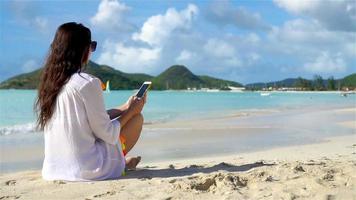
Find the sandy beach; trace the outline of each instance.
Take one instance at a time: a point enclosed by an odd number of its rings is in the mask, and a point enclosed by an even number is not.
[[[113,180],[94,182],[43,181],[39,170],[14,172],[2,174],[0,180],[0,199],[356,199],[356,139],[355,108],[334,109],[323,110],[318,113],[300,111],[293,113],[265,111],[257,114],[235,115],[217,119],[206,119],[198,121],[169,124],[147,125],[146,129],[154,131],[170,128],[184,135],[182,144],[174,134],[171,136],[172,144],[181,145],[185,143],[184,138],[188,137],[193,141],[205,134],[207,141],[212,139],[217,132],[225,137],[229,137],[229,130],[235,132],[246,132],[251,136],[257,131],[266,132],[266,129],[277,130],[274,126],[282,127],[282,123],[288,122],[287,127],[301,126],[302,133],[310,130],[316,132],[320,129],[307,129],[310,123],[312,128],[318,126],[315,122],[325,123],[325,119],[337,115],[339,120],[335,121],[336,126],[340,127],[340,136],[325,137],[323,140],[308,144],[291,144],[281,147],[267,148],[251,152],[235,153],[229,152],[221,155],[201,156],[177,158],[169,160],[148,162],[143,160],[136,171],[128,171],[127,175],[117,180]],[[266,120],[266,116],[272,119],[276,118],[286,120],[276,124]],[[142,143],[133,154],[147,148]],[[302,127],[297,121],[301,118],[309,119],[304,121]],[[195,133],[189,137],[184,132]],[[145,142],[153,145],[147,137]],[[157,142],[167,141],[167,137],[162,140]],[[342,131],[350,131],[345,135]],[[190,128],[185,130],[182,126]],[[191,142],[185,145],[193,145]]]
[[[280,148],[264,151],[236,155],[170,162],[157,163],[141,166],[135,171],[131,171],[125,176],[117,180],[94,182],[85,182],[77,183],[61,181],[43,181],[39,171],[29,171],[6,174],[1,176],[0,199],[356,199],[356,135],[331,138],[324,143]]]

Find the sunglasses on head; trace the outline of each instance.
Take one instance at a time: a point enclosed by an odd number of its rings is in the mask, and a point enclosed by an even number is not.
[[[90,45],[91,52],[94,52],[95,51],[97,46],[97,42],[96,41],[92,41],[91,40]]]

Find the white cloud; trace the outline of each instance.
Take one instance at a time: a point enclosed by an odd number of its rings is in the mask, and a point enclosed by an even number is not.
[[[226,25],[233,25],[237,27],[242,29],[253,30],[267,30],[271,27],[263,21],[259,13],[254,13],[249,11],[243,7],[235,7],[231,4],[229,0],[220,0],[215,2],[211,5],[206,17],[211,21],[216,24],[225,26]]]
[[[47,29],[48,25],[48,19],[45,19],[47,18],[37,16],[37,17],[34,18],[33,23],[33,24],[41,30],[43,31]]]
[[[180,10],[170,8],[163,12],[148,17],[137,32],[128,35],[128,40],[121,41],[115,40],[105,42],[103,50],[97,61],[102,64],[107,64],[125,72],[139,72],[156,74],[173,64],[184,64],[197,74],[205,74],[220,77],[228,77],[233,79],[232,75],[248,74],[246,80],[267,79],[275,73],[282,73],[275,76],[306,76],[314,73],[340,75],[348,69],[355,60],[355,33],[344,31],[335,31],[326,27],[318,20],[314,18],[299,18],[287,21],[283,25],[270,27],[266,32],[261,32],[259,28],[250,27],[248,32],[234,32],[228,33],[219,29],[214,29],[206,35],[206,29],[194,28],[195,22],[199,22],[199,26],[204,26],[198,15],[199,10],[197,6],[191,4]],[[302,4],[300,9],[304,9]],[[250,31],[254,29],[256,32]]]
[[[181,51],[179,55],[176,59],[176,61],[185,61],[189,60],[193,57],[193,53],[187,50],[182,50],[184,51]]]
[[[28,1],[23,1],[15,0],[10,2],[10,7],[9,7],[14,15],[17,19],[18,20],[25,25],[30,26],[34,28],[40,32],[45,33],[48,31],[48,19],[45,17],[41,16],[39,12],[37,11],[41,10],[39,6]]]
[[[130,46],[125,46],[122,42],[115,43],[108,40],[104,43],[103,51],[99,57],[98,62],[102,64],[106,64],[114,67],[125,72],[150,72],[154,70],[157,66],[156,64],[160,57],[161,52],[161,48],[150,48]]]
[[[233,57],[223,60],[223,64],[228,65],[226,66],[237,67],[241,67],[243,65],[243,61],[237,57],[235,57],[237,56]]]
[[[283,26],[279,27],[273,27],[272,31],[268,34],[269,44],[269,50],[274,50],[291,54],[303,55],[305,56],[318,54],[321,51],[327,51],[332,52],[336,51],[341,52],[345,55],[350,54],[350,49],[349,44],[354,43],[355,37],[353,33],[349,32],[330,31],[322,26],[318,21],[314,20],[308,20],[296,19],[285,22]]]
[[[318,0],[301,0],[297,1],[291,0],[274,0],[274,1],[278,6],[283,8],[293,13],[298,14],[305,11],[314,9],[318,6],[319,2]]]
[[[22,71],[25,72],[29,72],[34,70],[40,67],[41,67],[37,61],[33,59],[29,59],[31,60],[27,60],[22,66]]]
[[[356,58],[356,34],[354,37],[354,41],[353,39],[354,42],[350,41],[352,42],[345,44],[345,50],[347,55],[352,58]]]
[[[162,45],[162,44],[170,35],[173,31],[181,29],[186,29],[190,27],[191,23],[194,18],[198,13],[198,7],[193,4],[189,4],[186,9],[179,12],[173,8],[169,8],[164,15],[156,15],[149,18],[147,20],[143,25],[139,33],[133,33],[132,39],[138,41],[142,41],[148,43],[149,45],[156,46]]]
[[[249,43],[251,46],[251,44],[255,44],[259,43],[261,39],[260,38],[257,34],[253,33],[251,33],[247,35],[245,39],[245,42]]]
[[[237,54],[236,53],[234,46],[228,43],[223,40],[213,38],[208,40],[204,47],[204,50],[209,54],[218,58],[226,58],[233,57]]]
[[[239,57],[236,50],[235,46],[222,39],[210,38],[203,47],[208,61],[210,59],[215,61],[215,63],[220,63],[219,65],[225,66],[228,67],[239,67],[243,65],[243,62]]]
[[[246,63],[249,65],[253,65],[254,64],[261,59],[261,57],[258,53],[252,52],[247,55],[247,59]]]
[[[280,7],[294,14],[308,16],[315,19],[328,29],[332,30],[343,31],[356,31],[356,4],[354,0],[297,0],[274,0],[275,3]]]
[[[174,59],[188,59],[192,54],[183,51],[181,56],[176,56],[172,58],[172,54],[171,49],[166,48],[170,50],[164,52],[162,50],[167,47],[172,39],[178,34],[174,31],[182,30],[186,30],[190,28],[192,20],[198,13],[198,9],[194,4],[189,4],[185,9],[178,11],[173,8],[169,8],[164,15],[157,15],[149,17],[145,22],[139,32],[132,34],[131,38],[130,45],[126,45],[121,42],[111,42],[108,40],[105,42],[103,51],[97,61],[102,64],[107,64],[111,66],[116,66],[117,69],[129,72],[142,72],[149,73],[156,72],[157,67],[162,67],[161,64],[166,62],[161,59],[163,53],[167,56],[165,59],[169,59],[167,57]],[[141,42],[145,42],[144,46]]]
[[[333,31],[326,28],[317,20],[295,19],[294,20],[286,21],[282,26],[273,28],[268,35],[267,40],[261,43],[260,49],[262,49],[263,60],[267,60],[270,58],[275,58],[269,62],[272,62],[280,66],[280,68],[285,73],[314,73],[339,75],[346,71],[348,65],[352,65],[355,60],[355,34],[351,32],[339,31]]]
[[[302,44],[309,43],[315,45],[315,43],[319,41],[324,40],[324,38],[330,39],[330,36],[332,36],[331,32],[324,30],[317,21],[308,21],[300,19],[291,20],[286,22],[280,27],[273,27],[272,31],[269,34],[269,39],[276,41],[274,42],[279,42],[283,43],[286,42],[291,43]]]
[[[328,52],[322,52],[314,61],[306,63],[304,66],[304,69],[309,72],[325,74],[326,73],[336,73],[343,72],[347,69],[346,64],[340,54],[334,56]]]
[[[130,9],[131,8],[127,6],[123,3],[119,2],[119,0],[102,0],[99,5],[97,13],[90,20],[91,23],[95,26],[102,28],[114,30],[128,31],[133,30],[133,25],[128,22],[127,21],[124,16]]]

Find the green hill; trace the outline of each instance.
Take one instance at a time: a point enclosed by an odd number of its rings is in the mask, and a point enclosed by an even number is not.
[[[37,70],[31,72],[18,75],[15,76],[0,83],[0,89],[32,89],[37,88],[37,86],[39,82],[40,77],[41,69],[37,69]]]
[[[341,80],[341,86],[343,87],[356,88],[356,73],[354,73],[345,77]]]
[[[169,68],[156,77],[145,74],[135,73],[125,73],[106,65],[99,65],[94,62],[90,61],[84,70],[84,71],[101,79],[104,83],[110,79],[110,85],[112,90],[123,89],[136,89],[145,81],[153,81],[153,89],[161,90],[168,89],[187,89],[188,87],[203,88],[201,87],[216,88],[226,87],[227,85],[234,86],[241,86],[241,84],[235,82],[218,79],[207,76],[199,76],[195,75],[188,69],[184,66],[176,65]],[[38,86],[40,74],[43,69],[39,69],[32,72],[15,76],[6,80],[0,84],[0,89],[34,89]]]
[[[131,74],[122,72],[106,65],[99,65],[93,62],[90,62],[84,71],[97,77],[102,81],[105,83],[106,81],[110,80],[110,87],[112,90],[125,89],[137,89],[144,81],[151,80],[153,77],[149,75],[145,74]]]
[[[221,89],[227,86],[232,86],[239,87],[243,86],[241,84],[236,82],[219,79],[207,76],[198,76],[194,74],[186,67],[182,65],[174,65],[169,68],[160,74],[152,80],[153,84],[153,89],[161,90],[166,89],[171,89],[175,90],[191,88],[216,88]]]
[[[294,87],[297,81],[297,78],[288,78],[283,80],[277,81],[264,83],[262,82],[246,84],[246,87],[249,88],[258,88],[258,89],[266,87]]]
[[[239,87],[243,87],[243,85],[239,83],[233,81],[229,81],[221,79],[214,78],[209,76],[199,76],[200,79],[203,80],[204,84],[204,87],[211,88],[226,88],[228,86]]]
[[[315,80],[310,80],[299,77],[300,78],[290,78],[279,81],[270,82],[262,83],[264,82],[253,83],[247,84],[245,85],[247,89],[261,89],[265,87],[278,87],[276,88],[283,87],[291,88],[294,87],[305,87],[308,89],[312,89]],[[335,89],[339,89],[336,87],[340,84],[341,87],[347,87],[351,89],[352,89],[356,88],[356,73],[353,73],[353,74],[346,76],[343,78],[334,80],[335,88]],[[323,83],[321,83],[324,87],[324,89],[327,89],[329,82],[328,84],[328,79],[322,79],[321,82]]]
[[[149,75],[143,74],[130,74],[121,72],[110,67],[105,65],[99,65],[91,61],[89,63],[83,71],[91,74],[101,79],[104,83],[108,80],[110,80],[110,85],[112,90],[119,89],[133,89],[137,88],[141,85],[143,81],[147,80],[151,80],[153,77]],[[4,82],[0,83],[0,89],[33,89],[37,88],[39,81],[42,68],[29,73],[21,74],[4,81]]]
[[[184,66],[178,65],[174,65],[169,68],[160,74],[152,80],[153,84],[151,88],[160,90],[165,89],[186,89],[189,87],[199,87],[203,82],[199,77],[195,75]]]

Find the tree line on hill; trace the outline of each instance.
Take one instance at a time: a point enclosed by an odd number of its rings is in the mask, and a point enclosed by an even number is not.
[[[310,90],[314,91],[327,90],[337,90],[356,89],[356,73],[354,73],[341,79],[335,79],[332,76],[326,79],[319,75],[315,75],[312,80],[305,79],[301,77],[295,78],[290,78],[279,81],[264,83],[255,83],[243,85],[237,82],[220,79],[208,76],[194,75],[186,66],[180,65],[174,65],[170,67],[157,76],[153,76],[141,73],[126,73],[115,69],[106,65],[100,65],[94,62],[90,61],[88,65],[85,67],[84,71],[98,77],[103,82],[110,81],[110,88],[113,90],[130,90],[139,88],[144,81],[153,81],[152,89],[157,90],[176,90],[197,89],[207,88],[211,89],[230,90],[230,87],[244,87],[248,90],[260,90],[264,88],[272,88],[276,89],[281,88],[291,88],[295,90]],[[30,72],[18,75],[10,78],[0,83],[0,89],[36,89],[38,85],[42,68]]]
[[[106,65],[100,65],[94,62],[90,61],[83,71],[98,77],[103,83],[110,81],[110,89],[115,90],[127,90],[138,89],[144,81],[153,81],[152,89],[157,90],[182,90],[190,88],[200,89],[201,88],[213,88],[222,89],[228,86],[240,87],[243,85],[237,82],[220,79],[208,76],[201,76],[193,74],[188,68],[182,65],[174,65],[170,67],[157,76],[152,76],[147,74],[137,73],[126,73],[115,69]],[[37,89],[42,68],[30,72],[18,75],[10,78],[0,83],[0,89]]]
[[[356,73],[347,76],[341,79],[336,79],[332,76],[326,79],[325,79],[320,75],[314,75],[313,79],[311,80],[303,78],[302,77],[285,79],[281,81],[270,82],[266,83],[257,83],[247,84],[246,86],[248,90],[260,90],[268,88],[278,89],[287,88],[293,88],[294,90],[309,91],[323,91],[346,90],[352,90],[356,89]]]

